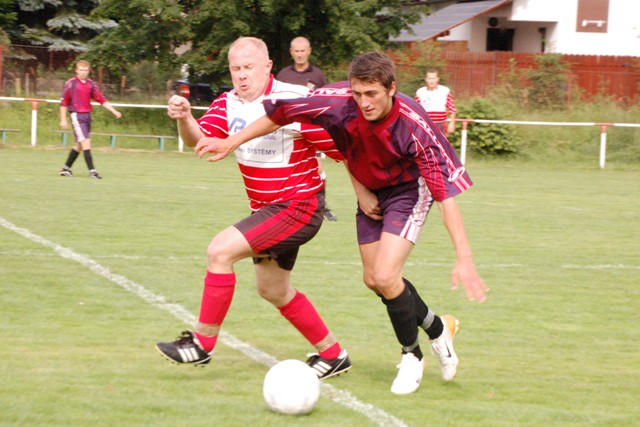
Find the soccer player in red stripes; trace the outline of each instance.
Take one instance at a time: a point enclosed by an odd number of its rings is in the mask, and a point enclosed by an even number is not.
[[[428,113],[430,118],[445,135],[455,132],[455,120],[457,110],[449,88],[439,84],[439,72],[435,69],[430,69],[426,71],[425,80],[426,85],[417,90],[415,98],[423,107]],[[446,125],[447,114],[450,120]]]
[[[60,105],[60,126],[63,130],[68,128],[67,111],[69,112],[75,143],[69,154],[67,161],[59,173],[60,176],[73,177],[71,168],[81,151],[83,154],[92,179],[103,179],[94,167],[91,149],[90,129],[91,125],[92,99],[99,103],[118,119],[123,116],[108,102],[95,82],[88,78],[90,71],[90,63],[84,59],[76,62],[75,77],[68,80],[65,84]]]
[[[290,277],[301,245],[312,239],[321,228],[324,206],[323,181],[319,175],[316,149],[323,150],[334,159],[343,160],[327,132],[315,125],[293,123],[270,134],[254,139],[236,150],[235,154],[250,202],[251,215],[219,232],[208,246],[208,262],[197,327],[192,331],[185,331],[177,341],[157,343],[157,348],[165,357],[174,362],[201,365],[209,363],[224,319],[231,304],[236,282],[233,264],[250,256],[254,260],[258,294],[278,308],[280,312],[318,351],[306,360],[322,380],[349,370],[351,363],[347,353],[332,334],[314,306],[304,294],[292,287]],[[272,65],[266,44],[258,38],[241,37],[231,45],[227,56],[234,89],[215,99],[205,114],[198,121],[192,116],[188,100],[177,95],[169,99],[168,115],[177,121],[180,134],[187,145],[193,146],[204,137],[228,138],[265,114],[262,101],[265,96],[280,98],[297,98],[309,94],[308,87],[278,82],[271,73]]]
[[[457,256],[451,277],[453,290],[463,283],[468,299],[482,303],[485,299],[487,288],[475,268],[462,217],[454,197],[471,187],[472,182],[452,147],[442,133],[434,131],[434,125],[422,107],[412,98],[397,91],[394,63],[385,55],[376,51],[357,56],[349,67],[349,81],[317,89],[312,96],[302,99],[265,99],[266,116],[257,120],[243,131],[227,139],[205,138],[198,142],[195,149],[201,157],[211,152],[208,161],[217,161],[250,140],[292,122],[313,123],[326,129],[347,161],[359,206],[356,217],[357,234],[366,285],[381,298],[402,348],[402,355],[398,373],[391,386],[391,391],[396,394],[407,394],[418,390],[425,364],[417,329],[422,328],[430,339],[431,349],[440,362],[442,378],[451,382],[457,371],[458,359],[453,347],[453,338],[459,327],[459,321],[451,315],[439,316],[425,304],[414,285],[403,276],[404,265],[416,241],[434,201],[438,203],[443,221],[450,234]]]

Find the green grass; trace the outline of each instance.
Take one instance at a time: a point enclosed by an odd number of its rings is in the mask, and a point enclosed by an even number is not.
[[[463,291],[451,292],[448,282],[454,253],[436,210],[432,214],[405,271],[437,313],[452,312],[463,322],[455,345],[462,363],[454,383],[442,383],[435,358],[429,355],[423,386],[411,396],[394,396],[388,391],[399,361],[399,348],[382,304],[363,286],[354,229],[354,195],[342,167],[328,162],[328,201],[340,220],[325,224],[317,237],[302,249],[292,282],[310,297],[353,358],[352,372],[326,382],[412,426],[627,426],[639,423],[640,411],[637,406],[640,365],[639,263],[640,166],[611,164],[599,171],[596,161],[571,164],[481,160],[471,157],[467,164],[476,186],[459,198],[479,271],[492,290],[485,304],[467,303]],[[326,392],[310,416],[290,417],[271,413],[263,402],[260,386],[268,368],[223,343],[218,346],[213,362],[204,369],[170,365],[152,349],[156,341],[173,339],[187,325],[167,311],[138,297],[106,277],[121,276],[197,315],[206,263],[206,247],[214,233],[248,213],[246,197],[233,159],[213,165],[187,154],[95,149],[94,160],[105,180],[89,180],[83,160],[78,159],[73,180],[56,176],[68,150],[55,145],[36,148],[11,143],[0,150],[0,219],[47,241],[0,226],[0,342],[0,425],[23,426],[176,426],[282,426],[375,425],[371,419],[329,399]],[[237,264],[238,285],[224,331],[277,358],[303,358],[311,348],[255,291],[253,270],[250,260]],[[46,242],[66,248],[109,269],[103,274],[96,273]]]

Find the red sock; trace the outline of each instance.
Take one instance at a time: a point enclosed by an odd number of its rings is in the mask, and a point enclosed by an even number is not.
[[[207,271],[204,281],[204,287],[200,309],[199,322],[208,325],[221,325],[230,307],[235,289],[236,277],[234,273],[224,274],[211,273]],[[205,351],[211,351],[218,337],[208,337],[198,334],[198,337],[205,348]]]
[[[206,336],[202,335],[196,331],[194,331],[194,333],[196,337],[200,342],[204,351],[209,352],[211,352],[214,348],[217,342],[218,336]]]
[[[327,349],[323,351],[319,352],[319,354],[322,358],[330,360],[333,360],[337,358],[342,350],[340,345],[337,342]]]
[[[293,299],[288,303],[278,308],[280,312],[313,346],[319,342],[329,334],[329,330],[321,317],[313,305],[303,293],[297,291]]]

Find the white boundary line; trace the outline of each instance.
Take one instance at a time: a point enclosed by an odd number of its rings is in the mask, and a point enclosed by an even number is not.
[[[149,290],[124,276],[113,273],[106,267],[96,262],[88,256],[77,253],[70,249],[50,241],[10,222],[0,216],[0,225],[32,241],[54,250],[59,256],[77,262],[94,273],[105,278],[152,305],[168,312],[191,327],[196,323],[196,317],[181,305],[167,302],[165,297]],[[348,391],[339,389],[325,382],[322,382],[322,396],[361,414],[377,425],[383,427],[409,427],[404,422],[383,410],[372,405],[361,401]],[[221,332],[220,339],[226,345],[241,352],[250,359],[269,367],[278,362],[275,357],[225,332]]]

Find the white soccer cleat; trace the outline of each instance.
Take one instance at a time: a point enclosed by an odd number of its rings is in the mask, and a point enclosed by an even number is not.
[[[412,393],[418,389],[423,375],[425,364],[424,358],[420,361],[412,352],[403,354],[401,362],[397,365],[399,371],[391,387],[391,392],[399,395]]]
[[[431,340],[432,353],[437,356],[440,362],[443,381],[450,381],[455,377],[457,370],[457,366],[459,361],[453,347],[453,340],[459,329],[459,321],[451,315],[442,315],[441,319],[444,325],[442,334],[438,338]]]

